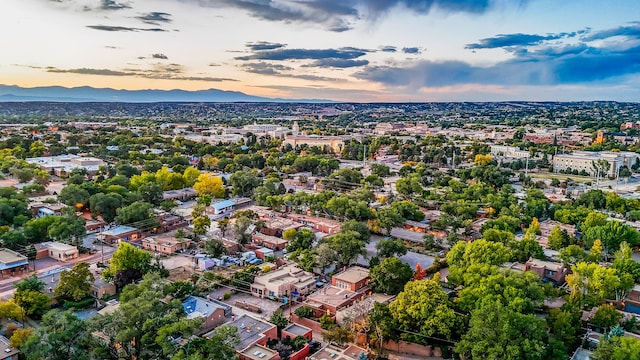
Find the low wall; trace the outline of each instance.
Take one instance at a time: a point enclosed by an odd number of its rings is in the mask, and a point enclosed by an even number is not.
[[[326,330],[322,329],[322,328],[320,323],[310,319],[300,317],[292,313],[291,318],[292,322],[310,328],[314,333],[319,334],[321,334]]]
[[[435,349],[431,346],[426,346],[418,344],[401,341],[397,342],[390,340],[383,344],[383,349],[393,352],[403,354],[418,356],[427,358],[428,357],[441,357],[441,353],[439,348]]]

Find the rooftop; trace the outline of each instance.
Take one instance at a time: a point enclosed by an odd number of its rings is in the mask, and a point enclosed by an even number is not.
[[[275,325],[269,323],[250,316],[245,314],[227,325],[234,326],[238,329],[238,333],[240,337],[240,343],[235,348],[236,350],[241,351],[254,344],[259,339],[263,337],[265,332],[275,327]]]
[[[552,262],[548,261],[545,261],[533,258],[531,258],[527,261],[527,265],[528,265],[540,268],[545,268],[551,270],[560,271],[562,270],[564,265],[561,263]]]
[[[369,277],[369,270],[365,268],[357,266],[352,266],[344,271],[333,276],[333,278],[351,283],[356,283],[366,279]]]
[[[328,345],[316,353],[308,357],[309,360],[357,360],[359,353],[365,350],[353,345],[352,345],[345,349],[344,350],[336,346],[332,345]]]
[[[18,266],[23,265],[28,263],[28,258],[10,249],[0,248],[0,270],[3,270],[9,268],[8,265]]]
[[[336,308],[340,308],[344,304],[350,301],[359,295],[357,293],[346,289],[342,289],[332,286],[325,286],[325,287],[308,296],[307,301],[310,303],[316,303],[322,305],[327,305]]]
[[[188,296],[183,302],[183,307],[186,314],[187,312],[187,317],[191,319],[201,317],[207,317],[216,310],[222,308],[222,307],[217,304],[203,298],[198,297],[194,296]]]
[[[282,330],[297,336],[303,336],[312,331],[311,329],[304,326],[293,323]]]
[[[64,251],[76,250],[77,252],[77,247],[63,243],[57,242],[46,242],[41,244],[45,246],[48,248],[55,249],[53,250],[61,251],[66,252]]]
[[[119,225],[115,227],[106,231],[101,232],[102,235],[111,236],[117,236],[131,232],[138,231],[138,229],[134,227],[123,225]]]
[[[280,354],[276,351],[272,350],[263,346],[258,345],[254,345],[249,347],[240,353],[246,358],[253,360],[268,360],[274,358]]]
[[[218,210],[224,209],[235,205],[235,202],[231,200],[224,200],[219,202],[211,204],[211,207]]]
[[[19,350],[15,349],[10,346],[10,341],[4,336],[0,336],[0,353],[3,358],[5,358],[9,359],[14,355],[19,353]]]

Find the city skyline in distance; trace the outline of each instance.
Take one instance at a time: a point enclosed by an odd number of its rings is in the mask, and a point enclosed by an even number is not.
[[[0,42],[6,51],[0,59],[0,77],[3,84],[27,88],[47,86],[110,88],[132,90],[158,89],[163,90],[180,89],[189,91],[212,89],[239,92],[252,96],[282,99],[310,99],[363,102],[483,101],[529,100],[534,101],[568,101],[593,100],[638,101],[640,95],[640,24],[636,18],[640,5],[632,2],[554,1],[459,0],[311,1],[286,0],[265,2],[230,0],[211,1],[173,0],[123,1],[107,0],[24,0],[0,2],[0,25],[6,35]]]

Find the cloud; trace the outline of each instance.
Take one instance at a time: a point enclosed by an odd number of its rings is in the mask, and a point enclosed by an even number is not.
[[[330,67],[337,68],[347,68],[363,66],[370,64],[368,60],[358,60],[344,59],[328,58],[326,59],[320,59],[315,61],[309,65],[304,65],[304,67],[319,67],[326,68]]]
[[[640,46],[620,49],[614,44],[609,47],[596,47],[585,44],[577,44],[543,48],[533,51],[520,51],[513,58],[490,66],[478,66],[460,61],[446,61],[438,62],[430,61],[410,62],[403,66],[371,66],[363,69],[354,75],[358,78],[397,87],[420,88],[427,88],[466,84],[521,85],[551,85],[601,82],[633,74],[640,74],[640,64],[637,60],[640,56]]]
[[[402,52],[406,54],[421,54],[421,49],[418,47],[404,47],[403,49],[402,47]]]
[[[157,59],[167,60],[169,58],[165,55],[160,53],[154,53],[156,54],[152,54],[152,58]]]
[[[161,23],[168,23],[172,21],[170,18],[171,14],[163,12],[151,12],[136,17],[136,20],[137,19],[145,23],[153,25],[158,25]]]
[[[465,13],[480,14],[489,11],[497,1],[493,0],[282,0],[278,1],[270,0],[188,0],[204,6],[213,7],[226,6],[244,10],[254,17],[263,20],[290,23],[307,23],[321,26],[330,31],[339,32],[350,30],[356,21],[364,19],[375,20],[397,7],[403,7],[415,13],[422,14],[428,14],[435,9],[448,13]],[[518,0],[518,5],[524,4],[528,0]]]
[[[61,69],[50,67],[48,67],[46,71],[50,73],[71,73],[89,75],[117,76],[131,76],[136,74],[134,73],[105,69],[79,68],[73,69]]]
[[[276,43],[267,42],[263,41],[259,41],[259,42],[246,43],[246,47],[253,51],[257,51],[272,50],[282,48],[286,46],[286,44]]]
[[[279,64],[272,64],[264,62],[259,62],[255,63],[245,63],[240,66],[246,71],[252,73],[264,75],[281,75],[283,71],[288,71],[293,70],[293,68]]]
[[[163,29],[157,28],[139,28],[129,27],[117,26],[97,25],[87,25],[86,27],[96,30],[115,32],[119,31],[124,32],[137,32],[141,31],[148,32],[164,32],[168,31]]]
[[[367,54],[368,50],[346,47],[348,48],[332,49],[278,49],[274,50],[257,52],[251,55],[238,57],[234,58],[237,60],[276,60],[309,59],[353,59],[358,58]]]
[[[101,2],[100,9],[105,10],[117,10],[130,8],[132,7],[128,4],[122,3],[118,3],[114,0],[101,0]]]
[[[178,64],[161,65],[156,64],[153,69],[127,69],[119,70],[101,69],[85,68],[63,69],[52,67],[45,68],[45,71],[51,73],[69,73],[86,75],[109,76],[127,76],[144,78],[148,79],[167,80],[198,81],[210,82],[237,81],[236,79],[216,77],[200,76],[189,76],[183,74],[182,66]]]
[[[383,52],[395,53],[397,50],[398,49],[394,46],[383,46],[378,49]]]
[[[546,41],[555,40],[576,36],[575,32],[571,33],[566,33],[543,35],[515,33],[517,34],[500,34],[494,37],[482,39],[477,43],[470,44],[466,45],[465,49],[488,49],[519,46],[529,46],[538,45]]]
[[[623,36],[638,39],[640,39],[640,22],[635,22],[630,25],[617,27],[618,28],[609,29],[592,33],[583,37],[583,41],[589,41],[606,39],[617,36]]]

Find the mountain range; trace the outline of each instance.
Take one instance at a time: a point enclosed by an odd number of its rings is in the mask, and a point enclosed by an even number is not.
[[[0,85],[0,102],[34,102],[38,101],[47,102],[114,102],[137,103],[168,102],[333,102],[328,100],[310,99],[293,99],[271,98],[255,96],[236,91],[227,91],[214,89],[190,91],[184,90],[121,90],[109,88],[95,88],[87,86],[70,88],[59,86],[52,86],[27,88],[11,85]]]

